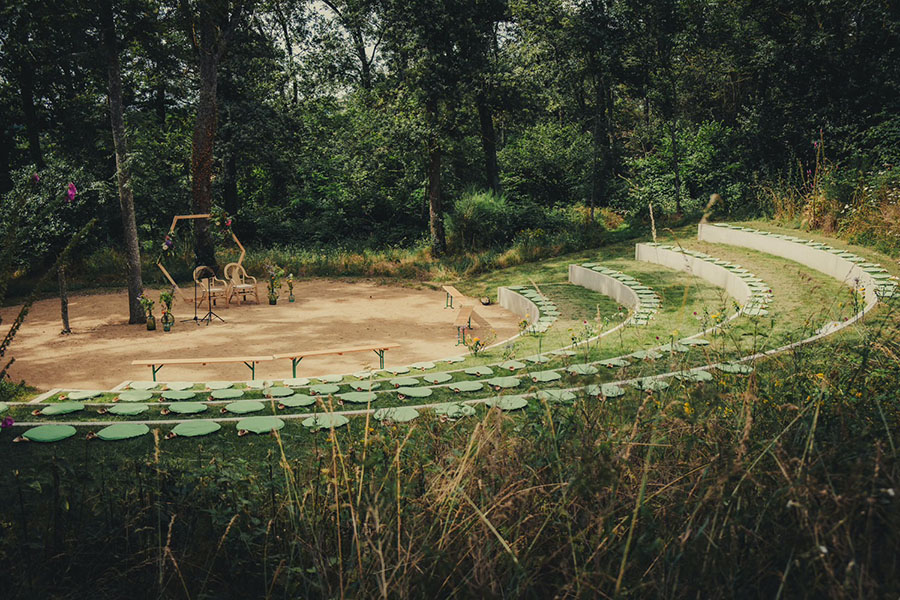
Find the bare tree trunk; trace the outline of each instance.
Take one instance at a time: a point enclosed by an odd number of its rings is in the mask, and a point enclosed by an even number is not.
[[[34,102],[33,81],[33,67],[27,61],[23,61],[20,68],[19,75],[21,105],[25,118],[26,131],[29,144],[29,154],[37,169],[42,169],[46,166],[42,154],[40,143],[39,125]]]
[[[669,125],[670,142],[672,147],[672,168],[674,175],[674,179],[676,210],[676,215],[680,218],[682,214],[682,209],[680,193],[681,182],[680,173],[680,159],[678,151],[677,136],[676,126],[674,120],[670,120]]]
[[[200,89],[195,126],[193,131],[191,168],[192,182],[192,213],[208,213],[212,206],[212,191],[213,153],[217,122],[217,107],[216,102],[218,57],[216,52],[201,48],[199,52]],[[217,269],[214,246],[209,229],[209,220],[194,220],[194,242],[197,265],[205,265]],[[201,27],[213,28],[212,22],[207,21],[201,22]],[[205,39],[211,39],[215,34],[211,31]]]
[[[426,118],[431,128],[428,152],[428,183],[429,221],[430,233],[433,251],[436,256],[443,255],[446,251],[446,244],[441,193],[441,161],[442,157],[437,126],[437,113],[438,109],[436,100],[428,100],[426,104]]]
[[[134,201],[123,113],[122,88],[120,66],[112,6],[110,0],[103,0],[101,11],[104,44],[107,55],[108,88],[110,119],[116,159],[118,190],[125,248],[129,312],[129,324],[140,324],[146,322],[146,316],[139,299],[143,289],[140,252],[136,224]]]
[[[485,173],[488,184],[494,194],[498,196],[502,193],[498,169],[496,136],[493,121],[493,114],[490,106],[484,94],[479,94],[477,101],[477,107],[479,118],[481,138],[485,162]]]
[[[360,82],[362,87],[367,90],[371,90],[372,86],[371,63],[367,53],[365,41],[361,32],[357,30],[352,32],[352,36],[355,52],[360,64]]]
[[[63,334],[70,334],[71,330],[69,321],[68,304],[68,293],[67,286],[66,269],[64,264],[60,264],[57,269],[59,290],[61,306],[61,318],[63,327],[60,333]]]

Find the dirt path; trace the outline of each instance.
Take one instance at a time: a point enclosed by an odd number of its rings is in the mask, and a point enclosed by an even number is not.
[[[127,326],[127,298],[124,292],[71,295],[69,309],[73,335],[60,335],[59,299],[36,302],[7,355],[16,357],[10,376],[43,390],[58,387],[104,389],[129,379],[145,380],[151,377],[150,369],[130,365],[132,360],[165,357],[185,358],[273,354],[318,348],[324,349],[383,341],[403,345],[386,353],[386,367],[463,354],[464,348],[456,346],[454,322],[457,310],[444,309],[444,292],[384,285],[373,282],[317,279],[295,283],[296,303],[288,303],[285,295],[276,306],[267,305],[262,284],[259,291],[264,303],[215,309],[227,322],[214,321],[210,326],[179,322],[194,315],[192,306],[177,299],[173,311],[178,321],[169,334],[162,331],[158,301],[156,308],[158,331],[149,332],[142,326]],[[191,381],[232,380],[249,378],[249,370],[239,364],[177,367],[165,366],[157,377],[164,381]],[[304,359],[297,376],[351,372],[379,366],[376,354],[366,353]],[[478,306],[478,311],[491,323],[499,341],[517,334],[517,317],[498,306]],[[257,368],[257,378],[290,378],[289,360],[261,363]],[[11,323],[19,307],[0,308],[4,326]],[[151,297],[158,298],[158,292],[149,292]]]

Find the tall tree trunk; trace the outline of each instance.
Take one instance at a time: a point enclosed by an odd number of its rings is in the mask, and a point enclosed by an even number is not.
[[[477,107],[479,118],[481,139],[485,163],[485,173],[488,184],[494,194],[499,196],[502,192],[499,175],[499,171],[497,157],[497,149],[496,136],[493,121],[493,114],[490,106],[484,94],[480,93],[477,99]]]
[[[154,110],[158,124],[164,126],[166,122],[166,95],[165,78],[160,74],[154,90]],[[161,70],[160,66],[157,64],[157,68]]]
[[[426,105],[426,118],[431,130],[428,151],[428,185],[429,219],[430,234],[433,252],[436,256],[442,256],[446,251],[446,244],[441,193],[441,162],[442,158],[437,121],[438,113],[437,100],[427,100]]]
[[[125,247],[129,313],[129,324],[146,323],[146,316],[139,299],[143,289],[140,252],[136,224],[134,200],[123,113],[122,85],[114,19],[110,0],[103,0],[101,7],[101,14],[104,44],[107,57],[108,95],[110,118],[115,155],[119,201]]]
[[[216,102],[218,57],[216,52],[201,48],[199,54],[200,89],[195,126],[193,131],[191,168],[192,182],[192,212],[199,214],[208,213],[212,206],[212,189],[213,153],[217,122],[217,107]],[[209,221],[204,219],[194,220],[194,243],[197,265],[205,265],[217,269],[214,246],[209,229]],[[201,23],[201,27],[212,29],[213,25],[208,20]],[[213,40],[214,32],[210,31],[204,38]]]
[[[372,86],[371,65],[366,49],[365,41],[362,34],[359,30],[354,30],[352,34],[354,49],[360,64],[360,82],[362,87],[367,90],[371,90]]]
[[[34,103],[33,76],[33,66],[27,61],[23,61],[20,67],[19,76],[21,105],[25,118],[26,132],[29,144],[29,153],[32,161],[39,170],[46,166],[42,155],[40,143],[40,137],[39,124]]]
[[[223,202],[225,211],[231,215],[236,215],[240,209],[240,203],[238,195],[237,180],[236,157],[232,146],[226,157],[224,167],[224,171]]]
[[[592,134],[594,161],[592,178],[593,182],[589,206],[590,221],[593,222],[594,218],[595,208],[600,205],[608,205],[609,184],[612,172],[611,131],[611,107],[610,88],[605,76],[597,76],[595,83],[595,114]]]
[[[63,334],[70,334],[71,330],[69,321],[68,304],[68,296],[66,270],[65,264],[60,264],[57,269],[59,292],[60,296],[62,329],[60,333]]]
[[[680,218],[682,214],[682,209],[680,193],[681,184],[680,171],[680,159],[678,150],[677,135],[677,129],[673,118],[669,122],[670,141],[672,148],[672,163],[671,167],[674,174],[674,179],[676,211],[676,215]]]
[[[10,128],[5,124],[1,124],[0,131],[0,195],[4,194],[8,191],[12,189],[13,185],[10,172],[10,167],[11,149],[14,143],[10,132]]]
[[[292,103],[296,104],[298,100],[298,85],[295,70],[293,46],[287,17],[276,2],[274,6],[274,13],[282,29],[282,34],[284,38],[287,55],[288,76],[292,87]]]

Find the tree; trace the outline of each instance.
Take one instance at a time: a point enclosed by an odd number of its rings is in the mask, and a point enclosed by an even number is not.
[[[111,127],[116,161],[117,183],[120,209],[124,238],[127,269],[126,273],[129,303],[129,324],[146,323],[146,314],[141,305],[139,298],[143,289],[140,252],[137,233],[133,193],[127,143],[123,113],[122,86],[117,38],[112,5],[110,0],[102,0],[100,7],[100,16],[103,34],[103,45],[107,60],[108,90],[108,101]]]
[[[194,50],[198,68],[199,90],[195,122],[192,139],[191,174],[192,188],[192,212],[199,214],[208,213],[212,207],[212,179],[214,163],[214,146],[217,122],[217,85],[219,64],[236,29],[246,14],[252,10],[253,0],[198,0],[193,5],[187,0],[182,0],[180,4],[188,37]],[[216,266],[215,249],[210,233],[208,220],[201,219],[194,222],[194,243],[197,265]]]

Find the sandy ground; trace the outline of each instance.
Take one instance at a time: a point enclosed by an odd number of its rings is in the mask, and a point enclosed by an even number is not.
[[[179,320],[193,317],[192,304],[176,299],[173,311],[178,321],[169,334],[162,331],[159,302],[156,306],[157,331],[127,324],[127,297],[126,292],[71,295],[69,306],[72,335],[61,335],[60,306],[57,298],[36,302],[6,355],[16,357],[10,376],[43,390],[54,388],[107,389],[127,380],[151,380],[150,368],[130,365],[136,359],[218,357],[268,355],[313,349],[327,349],[363,345],[372,342],[394,342],[402,346],[386,352],[386,367],[464,354],[465,348],[456,345],[455,318],[458,310],[444,309],[444,292],[384,285],[369,281],[312,280],[295,283],[296,303],[287,303],[286,292],[275,307],[267,304],[264,285],[260,284],[261,305],[248,304],[215,309],[226,321],[214,321],[208,326]],[[378,367],[378,358],[372,351],[344,355],[304,359],[298,368],[298,377],[351,372]],[[220,365],[165,366],[157,376],[162,381],[249,380],[249,370],[240,363]],[[478,306],[476,310],[488,320],[500,341],[518,333],[516,316],[498,306]],[[290,378],[290,360],[277,360],[258,364],[256,379]],[[20,307],[0,308],[5,331]],[[158,293],[150,292],[150,296],[158,300]],[[204,304],[199,316],[207,312]]]

